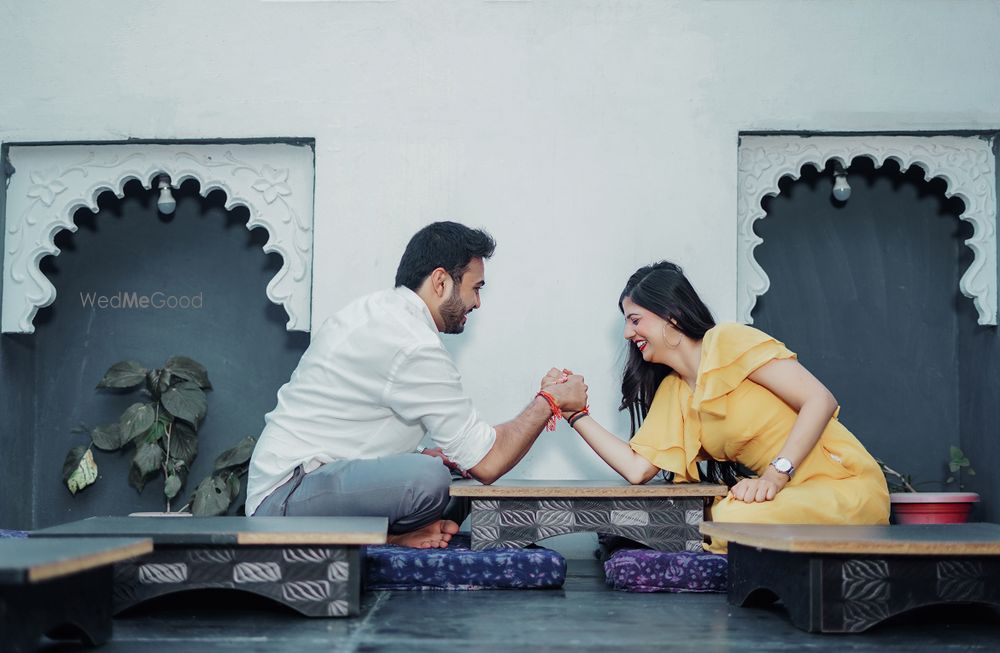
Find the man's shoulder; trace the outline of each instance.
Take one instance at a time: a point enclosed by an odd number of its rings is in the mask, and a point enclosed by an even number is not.
[[[404,289],[384,289],[356,298],[323,323],[321,330],[327,332],[352,333],[351,339],[369,339],[390,345],[396,350],[414,351],[425,348],[443,348],[440,336],[428,323],[430,316],[422,314],[421,300],[411,291]]]

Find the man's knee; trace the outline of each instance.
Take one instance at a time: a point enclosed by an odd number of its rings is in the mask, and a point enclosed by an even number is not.
[[[448,469],[439,459],[428,456],[418,455],[414,460],[406,479],[406,495],[416,512],[425,514],[434,512],[441,513],[448,504],[451,479],[451,475]]]
[[[429,493],[448,495],[451,482],[451,474],[447,467],[437,458],[420,454],[415,461],[410,482],[416,487],[424,488]]]

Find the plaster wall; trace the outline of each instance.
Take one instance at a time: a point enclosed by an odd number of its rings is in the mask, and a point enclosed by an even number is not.
[[[1000,123],[1000,59],[997,55],[1000,3],[939,0],[823,3],[780,0],[668,0],[240,1],[141,3],[113,0],[100,3],[0,0],[0,142],[299,137],[316,138],[314,325],[355,296],[391,284],[397,260],[412,231],[433,220],[451,218],[491,230],[500,244],[488,274],[483,308],[472,316],[466,335],[448,338],[473,399],[488,419],[502,422],[524,406],[548,366],[568,366],[587,375],[594,415],[615,431],[626,433],[628,420],[617,413],[621,345],[617,295],[630,272],[653,259],[670,258],[682,264],[720,320],[735,317],[735,231],[737,134],[749,130],[897,131],[994,130]],[[524,477],[597,477],[611,474],[565,426],[543,437],[514,473]]]

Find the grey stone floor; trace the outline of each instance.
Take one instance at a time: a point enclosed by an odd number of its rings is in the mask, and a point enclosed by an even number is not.
[[[381,651],[433,652],[454,651],[637,651],[717,653],[756,651],[904,651],[908,652],[973,651],[1000,651],[1000,613],[987,609],[935,608],[893,621],[860,635],[812,635],[793,628],[779,605],[768,609],[730,608],[724,595],[628,594],[607,589],[597,561],[570,560],[568,578],[562,591],[382,592],[365,594],[362,616],[352,619],[307,619],[254,597],[222,592],[181,594],[141,606],[115,620],[114,640],[97,650],[106,653],[168,652],[173,653],[284,651],[376,652]],[[77,644],[49,643],[41,649],[49,652],[89,650]]]

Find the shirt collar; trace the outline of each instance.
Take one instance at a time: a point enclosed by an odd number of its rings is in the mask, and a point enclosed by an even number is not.
[[[415,316],[422,318],[427,325],[434,333],[438,333],[437,327],[426,303],[412,290],[404,286],[394,287],[394,292],[405,301],[406,307],[409,312]]]

